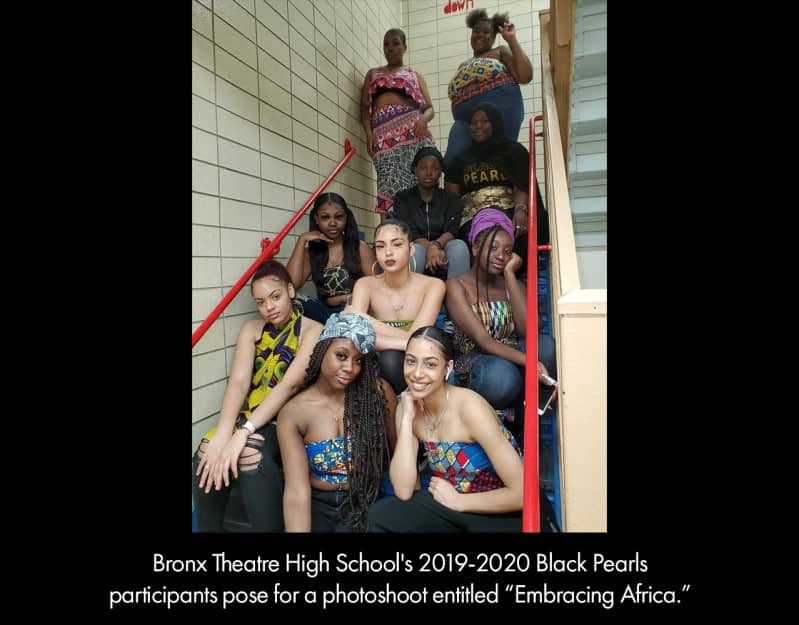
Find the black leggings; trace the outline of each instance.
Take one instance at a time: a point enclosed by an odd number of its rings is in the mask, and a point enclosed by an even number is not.
[[[347,524],[341,517],[339,506],[348,492],[342,490],[328,491],[312,488],[311,491],[311,512],[312,532],[325,532],[350,533],[353,531],[351,525]]]
[[[399,395],[407,386],[404,377],[404,351],[394,350],[384,350],[378,354],[378,361],[379,375],[388,381],[391,385],[396,395]]]
[[[410,501],[403,501],[393,496],[378,500],[370,507],[368,517],[368,532],[522,532],[522,511],[500,514],[484,514],[456,512],[436,502],[427,489],[415,491]],[[540,533],[559,533],[554,511],[543,490],[540,490]]]
[[[239,468],[239,481],[241,494],[253,532],[283,532],[283,516],[282,505],[283,483],[280,465],[280,453],[275,425],[267,424],[255,432],[265,437],[263,441],[248,438],[247,446],[259,450],[262,457],[257,466],[243,470]],[[195,474],[199,461],[199,448],[192,458],[192,478],[194,502],[198,532],[223,532],[225,515],[231,487],[223,487],[218,491],[213,489],[207,494],[199,486],[200,477]]]
[[[522,526],[522,512],[495,514],[464,513],[453,510],[435,501],[428,489],[416,490],[411,499],[406,501],[401,500],[396,497],[389,497],[378,500],[370,508],[368,514],[368,532],[379,532],[521,532]]]

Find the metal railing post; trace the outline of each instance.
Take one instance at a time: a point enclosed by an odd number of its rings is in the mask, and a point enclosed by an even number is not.
[[[262,252],[203,322],[192,334],[192,346],[193,348],[208,329],[247,282],[260,264],[265,261],[270,259],[279,252],[280,244],[284,238],[327,186],[335,177],[355,153],[355,149],[346,138],[344,145],[345,155],[340,162],[314,192],[280,232],[272,242],[266,237],[262,242]]]

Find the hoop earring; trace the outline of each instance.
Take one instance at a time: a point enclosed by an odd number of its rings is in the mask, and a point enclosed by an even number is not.
[[[416,268],[417,266],[415,256],[411,256],[409,260],[409,269],[410,271],[415,273],[416,272]],[[411,269],[411,260],[413,263],[413,269]]]
[[[373,276],[378,277],[376,276],[379,274],[375,273],[375,265],[379,264],[377,260],[373,262],[373,263],[371,266],[371,272]]]

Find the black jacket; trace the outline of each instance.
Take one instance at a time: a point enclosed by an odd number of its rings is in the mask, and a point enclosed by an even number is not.
[[[454,193],[441,188],[436,188],[429,204],[425,203],[421,198],[418,185],[414,187],[398,192],[394,197],[393,211],[394,217],[406,223],[411,231],[411,241],[423,238],[430,240],[436,239],[447,231],[457,238],[462,212],[461,199]]]

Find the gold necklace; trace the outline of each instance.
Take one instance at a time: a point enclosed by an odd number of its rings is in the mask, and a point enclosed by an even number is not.
[[[337,414],[335,410],[334,410],[328,405],[326,405],[326,407],[329,411],[331,417],[336,424],[339,420],[343,420],[344,415],[343,413],[343,409],[342,409],[340,414]]]
[[[435,423],[431,425],[428,418],[429,414],[427,410],[427,406],[425,406],[425,426],[428,431],[428,435],[432,441],[432,436],[433,432],[437,429],[440,424],[442,419],[446,415],[448,407],[449,389],[447,388],[445,392],[445,406],[440,416],[436,419]]]
[[[394,304],[390,295],[385,295],[386,300],[391,306],[394,311],[394,316],[397,321],[400,321],[399,315],[401,310],[404,308],[407,299],[401,296],[400,297],[401,303],[398,305]],[[384,283],[383,287],[386,291],[388,288]]]
[[[339,415],[338,413],[330,407],[330,403],[328,403],[328,400],[317,387],[317,392],[319,400],[323,403],[325,407],[329,412],[330,416],[335,423],[338,423],[339,420],[343,420],[344,412],[343,407]]]

